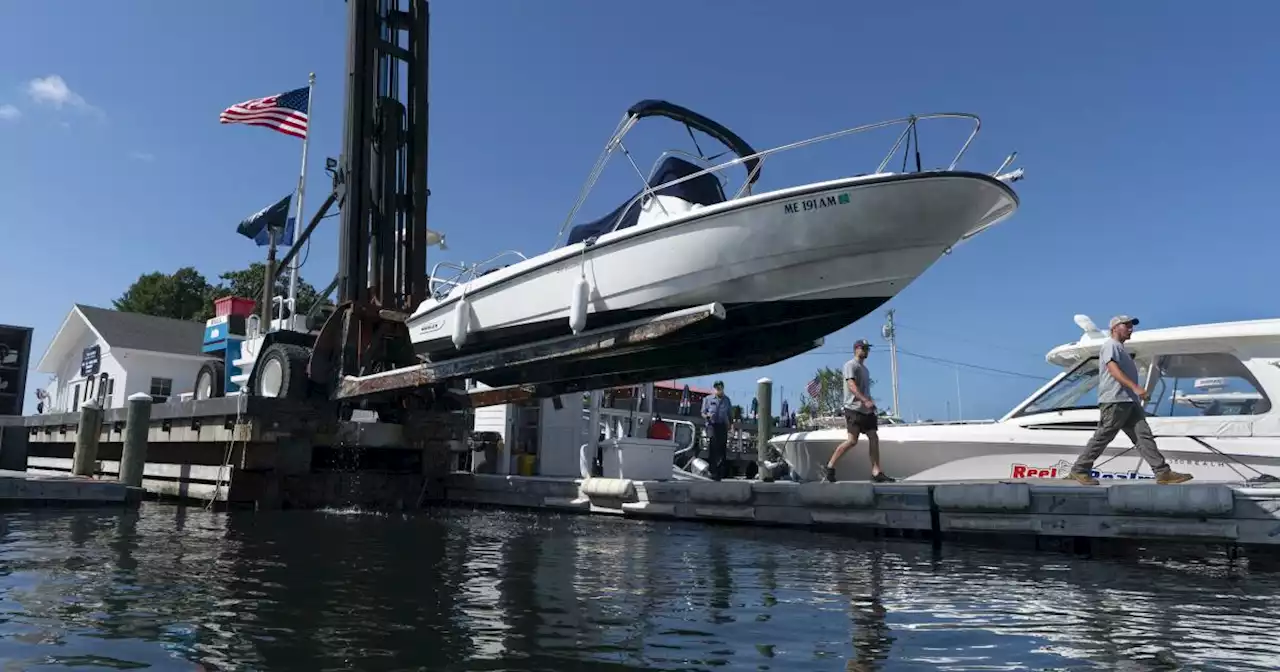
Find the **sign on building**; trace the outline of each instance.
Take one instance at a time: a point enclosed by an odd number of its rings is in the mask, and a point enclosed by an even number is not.
[[[23,411],[32,337],[32,329],[27,327],[0,325],[0,415],[22,415]]]

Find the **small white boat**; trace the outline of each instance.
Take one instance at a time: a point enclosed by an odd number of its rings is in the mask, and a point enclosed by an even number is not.
[[[1270,400],[1270,394],[1280,394],[1280,318],[1136,331],[1126,346],[1139,365],[1143,385],[1151,392],[1148,422],[1164,455],[1174,469],[1192,474],[1198,482],[1269,482],[1280,475],[1280,415]],[[1063,478],[1097,427],[1098,350],[1106,336],[1083,314],[1075,318],[1084,333],[1081,340],[1051,349],[1046,360],[1065,369],[1059,375],[995,422],[886,426],[879,429],[882,465],[887,474],[901,479],[931,481],[1042,478]],[[803,480],[814,480],[845,435],[843,427],[781,435],[771,440]],[[1142,462],[1130,439],[1121,433],[1095,465],[1095,477],[1105,479],[1152,479],[1151,466]],[[839,480],[864,480],[870,477],[865,437],[835,465]],[[1212,391],[1184,394],[1179,388],[1188,385]]]
[[[430,361],[544,340],[708,304],[723,305],[725,317],[681,332],[678,339],[649,347],[644,363],[611,361],[608,371],[646,369],[654,380],[666,377],[668,368],[685,376],[765,364],[814,347],[814,342],[868,314],[907,286],[952,247],[1014,214],[1019,201],[1010,184],[1021,177],[1021,170],[1003,174],[1013,156],[992,174],[962,171],[955,168],[980,128],[977,116],[966,114],[921,115],[849,129],[759,153],[718,122],[664,101],[644,101],[630,108],[599,158],[566,224],[572,222],[611,155],[622,152],[643,180],[640,191],[603,218],[570,228],[565,245],[531,258],[509,251],[481,265],[437,264],[430,278],[430,295],[407,321],[417,354]],[[764,159],[772,154],[894,124],[906,126],[888,156],[873,172],[752,194]],[[702,158],[671,150],[662,154],[646,176],[623,145],[623,138],[642,117],[671,118],[722,142],[737,158],[705,168]],[[959,118],[975,126],[946,168],[903,173],[886,172],[886,165],[922,119]],[[747,178],[736,192],[728,196],[718,175],[736,165],[743,165]],[[494,267],[506,255],[515,263]]]

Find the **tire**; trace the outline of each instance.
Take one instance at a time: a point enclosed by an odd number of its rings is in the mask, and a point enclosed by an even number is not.
[[[225,396],[225,362],[218,360],[209,360],[202,365],[197,375],[195,384],[194,397],[197,400],[213,398],[219,398]]]
[[[303,400],[307,398],[309,389],[309,381],[306,370],[310,354],[309,348],[281,343],[275,343],[268,347],[259,357],[254,365],[254,382],[252,391],[255,396],[296,400]]]

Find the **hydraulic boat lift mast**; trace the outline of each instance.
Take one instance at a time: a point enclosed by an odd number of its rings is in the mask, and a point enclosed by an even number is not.
[[[341,208],[337,306],[316,336],[285,330],[267,333],[248,383],[250,394],[355,403],[376,411],[384,421],[401,422],[405,413],[417,409],[443,410],[648,381],[656,368],[692,376],[723,365],[722,370],[762,364],[816,347],[819,341],[787,353],[763,353],[759,360],[719,362],[705,358],[687,362],[660,362],[646,355],[654,341],[677,335],[691,326],[725,318],[723,306],[710,304],[573,335],[434,363],[421,361],[413,351],[405,320],[427,294],[426,250],[427,246],[428,68],[429,0],[347,0],[348,21],[343,149],[340,159],[326,161],[335,186],[275,271],[281,273],[335,203]],[[457,381],[480,374],[503,381],[503,388],[469,396],[456,389]]]

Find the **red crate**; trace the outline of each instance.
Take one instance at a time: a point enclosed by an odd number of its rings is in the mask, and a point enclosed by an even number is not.
[[[226,316],[230,315],[246,317],[253,314],[256,305],[256,301],[246,298],[231,296],[215,299],[214,303],[215,307],[215,316]]]

